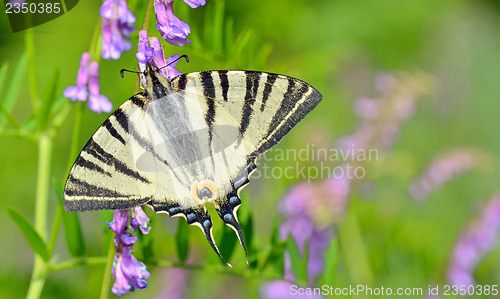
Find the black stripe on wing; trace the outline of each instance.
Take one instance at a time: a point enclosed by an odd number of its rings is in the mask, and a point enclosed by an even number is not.
[[[261,103],[260,111],[262,112],[265,109],[267,100],[268,100],[274,84],[278,76],[277,74],[269,73],[267,73],[267,77],[263,93],[263,97]]]
[[[103,163],[108,165],[112,165],[116,171],[130,177],[138,180],[144,183],[151,184],[151,182],[146,178],[142,176],[136,171],[130,168],[125,164],[109,153],[104,150],[101,146],[94,141],[94,142],[85,147],[82,151],[86,152],[96,158]],[[81,156],[76,159],[83,159]],[[90,139],[93,141],[93,138]]]
[[[273,117],[271,121],[267,132],[265,136],[267,136],[265,140],[253,154],[255,156],[263,153],[275,145],[299,122],[313,109],[318,105],[322,98],[322,95],[310,85],[300,80],[289,77],[287,77],[288,82],[287,89],[283,96],[280,106],[277,112]]]
[[[246,91],[244,99],[244,103],[241,114],[242,113],[239,130],[241,135],[244,135],[248,127],[253,115],[254,111],[253,106],[256,102],[257,92],[261,75],[259,72],[255,72],[245,71],[246,81]]]

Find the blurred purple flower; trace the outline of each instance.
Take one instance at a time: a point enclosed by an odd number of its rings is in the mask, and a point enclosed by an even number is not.
[[[130,37],[130,35],[136,28],[132,24],[136,19],[134,14],[129,9],[125,0],[105,0],[100,9],[100,13],[102,17],[102,29],[101,33],[103,41],[102,44],[102,57],[106,59],[119,59],[122,52],[130,50],[132,48],[130,41],[123,38],[122,34],[126,37]]]
[[[149,233],[151,228],[147,225],[151,222],[140,206],[129,210],[115,210],[113,220],[107,226],[115,232],[115,237],[114,242],[117,247],[112,270],[112,273],[115,280],[112,290],[116,295],[121,295],[126,293],[135,288],[142,289],[148,286],[147,280],[150,276],[146,266],[132,255],[131,250],[133,244],[139,239],[127,232],[129,227],[133,232],[139,226],[143,234]],[[128,225],[130,219],[130,227]]]
[[[410,192],[413,198],[417,200],[425,200],[431,192],[437,189],[455,177],[463,173],[478,167],[483,164],[486,154],[477,149],[464,148],[462,149],[458,149],[442,154],[436,158],[434,160],[429,168],[420,178],[413,182],[410,188]]]
[[[462,234],[456,243],[448,270],[448,280],[450,284],[457,285],[475,285],[475,280],[473,276],[473,272],[477,267],[480,261],[497,243],[497,237],[500,230],[500,194],[492,198],[483,209],[476,223],[470,225]]]
[[[183,46],[187,43],[192,43],[186,38],[190,33],[190,28],[188,24],[180,20],[173,12],[173,0],[155,0],[154,6],[156,14],[157,22],[157,29],[161,34],[163,39],[169,43],[173,45],[179,46]]]
[[[64,90],[63,95],[68,98],[74,101],[77,100],[84,101],[88,99],[88,107],[89,109],[98,113],[105,112],[110,112],[113,108],[111,103],[106,96],[100,94],[99,77],[99,64],[94,61],[90,62],[90,53],[86,52],[82,54],[80,67],[78,73],[76,86],[69,86]],[[87,87],[90,91],[90,97],[88,92]]]
[[[309,183],[302,183],[294,186],[291,190],[284,198],[280,205],[279,210],[284,218],[279,230],[281,239],[286,240],[290,234],[297,244],[302,253],[307,240],[309,240],[309,248],[308,277],[309,281],[314,281],[323,271],[323,261],[325,252],[334,234],[333,224],[338,216],[342,215],[345,209],[350,191],[349,181],[346,177],[340,178],[332,178],[315,184]],[[285,260],[285,277],[292,280],[291,264],[287,256]]]
[[[260,297],[267,299],[286,299],[298,297],[311,299],[324,298],[320,295],[292,295],[291,291],[292,291],[291,287],[292,285],[290,282],[281,280],[276,280],[265,283],[260,289]]]
[[[163,49],[159,40],[157,37],[148,38],[147,32],[144,29],[139,32],[140,39],[139,40],[138,51],[136,54],[137,59],[139,60],[139,64],[141,71],[145,71],[145,64],[148,62],[153,62],[153,65],[159,70],[160,74],[166,77],[170,80],[175,77],[183,74],[174,68],[177,63],[179,56],[175,54],[165,60]],[[141,76],[142,85],[146,84],[145,77]]]
[[[180,268],[169,268],[161,271],[164,273],[160,279],[160,281],[168,281],[168,283],[161,289],[159,293],[155,298],[160,299],[166,298],[171,299],[178,299],[189,298],[186,296],[186,292],[189,288],[190,284],[190,273],[188,270]]]
[[[202,6],[206,4],[206,0],[182,0],[192,8],[196,8],[200,6]]]
[[[104,112],[108,113],[112,111],[113,106],[106,96],[100,94],[99,79],[99,64],[96,62],[92,62],[90,65],[89,84],[88,82],[90,93],[88,104],[89,109],[98,113]]]
[[[76,86],[69,86],[64,90],[63,95],[68,98],[69,98],[73,101],[77,100],[82,101],[86,101],[88,94],[87,89],[87,85],[89,78],[89,71],[90,55],[88,52],[84,52],[81,57],[81,60],[77,78],[77,82]]]
[[[429,88],[429,77],[417,74],[412,76],[404,75],[394,76],[388,73],[383,73],[376,76],[374,81],[375,87],[382,94],[377,98],[371,98],[363,97],[358,99],[355,104],[355,111],[361,117],[361,121],[354,133],[339,140],[339,147],[343,149],[366,149],[370,147],[379,147],[385,149],[389,148],[393,145],[399,134],[401,125],[414,114],[416,99],[426,92]]]

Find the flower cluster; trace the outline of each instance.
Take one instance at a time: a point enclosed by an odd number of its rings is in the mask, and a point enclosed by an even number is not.
[[[308,240],[309,245],[307,267],[307,281],[312,282],[324,272],[324,259],[325,253],[335,233],[332,219],[342,214],[346,207],[350,190],[350,182],[346,177],[329,179],[318,183],[302,183],[294,186],[284,198],[279,207],[280,212],[285,218],[279,229],[280,237],[284,241],[290,236],[294,239],[300,251],[303,253]],[[289,282],[276,280],[265,284],[260,290],[263,298],[286,298],[289,293]],[[292,272],[290,256],[285,252],[284,279],[294,280],[295,278]]]
[[[124,294],[135,288],[142,289],[149,285],[146,281],[150,275],[146,266],[135,258],[131,251],[132,245],[139,239],[128,232],[129,227],[133,233],[139,227],[143,234],[148,234],[151,229],[149,225],[150,220],[140,206],[130,210],[115,210],[113,220],[107,226],[116,233],[114,241],[117,248],[114,260],[112,272],[115,282],[111,291],[117,295]]]
[[[454,177],[478,167],[485,160],[486,154],[477,149],[457,149],[441,155],[434,160],[429,168],[419,179],[412,183],[410,190],[412,197],[417,200],[423,200],[427,198],[430,193],[438,188]]]
[[[402,123],[407,120],[413,115],[417,98],[429,90],[430,80],[426,75],[417,74],[413,75],[401,75],[397,77],[387,73],[384,73],[377,76],[374,83],[376,88],[381,94],[379,98],[372,98],[362,97],[356,101],[355,111],[361,117],[361,121],[356,131],[351,135],[342,138],[339,142],[340,148],[368,148],[372,146],[384,148],[388,148],[392,146],[399,134]]]
[[[102,37],[102,57],[106,59],[119,59],[122,52],[130,50],[132,47],[131,43],[122,36],[129,37],[136,28],[133,24],[136,19],[135,15],[128,8],[126,0],[105,0],[100,9],[100,14],[102,17],[102,29],[101,33]]]
[[[175,54],[165,60],[163,49],[158,38],[154,37],[148,38],[147,31],[141,30],[139,33],[139,38],[138,51],[136,54],[137,59],[138,59],[141,71],[145,70],[145,63],[152,62],[154,66],[158,69],[161,75],[170,79],[183,74],[174,68],[179,58],[179,54]],[[146,78],[142,77],[142,83],[145,84],[145,79]]]
[[[105,112],[110,112],[112,109],[112,104],[105,95],[100,94],[99,77],[99,64],[94,61],[90,62],[90,54],[86,52],[82,54],[79,71],[78,70],[77,82],[76,86],[69,86],[64,90],[63,95],[72,100],[84,101],[89,99],[88,104],[89,109],[98,113]],[[90,97],[88,91],[90,91]]]
[[[183,46],[187,43],[192,43],[186,38],[190,33],[190,26],[186,23],[180,20],[173,12],[173,4],[174,0],[155,0],[154,6],[156,14],[157,24],[157,29],[161,34],[162,38],[170,44],[178,46]],[[190,7],[195,8],[201,5],[205,5],[205,0],[184,0]]]
[[[462,234],[456,243],[453,253],[451,262],[448,269],[448,280],[450,284],[457,285],[475,285],[475,281],[473,276],[473,272],[477,267],[480,261],[495,245],[497,241],[497,236],[500,230],[500,196],[494,196],[487,204],[482,211],[480,216],[477,222],[469,226]]]

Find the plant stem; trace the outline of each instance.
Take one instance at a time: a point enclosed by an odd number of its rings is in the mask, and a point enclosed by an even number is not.
[[[75,267],[80,266],[86,266],[105,265],[107,261],[107,257],[101,256],[97,256],[99,257],[81,257],[77,258],[67,261],[58,263],[54,265],[49,266],[47,270],[48,273],[50,273]]]
[[[115,249],[114,238],[111,238],[109,247],[108,252],[104,273],[102,286],[101,288],[100,299],[107,299],[108,297],[110,283],[111,277],[111,272],[115,254]]]
[[[39,146],[38,161],[37,186],[36,191],[35,214],[35,228],[44,242],[47,240],[46,223],[47,213],[50,170],[52,147],[52,141],[46,133],[40,135],[38,143]],[[43,289],[46,278],[46,264],[37,254],[35,257],[33,271],[31,280],[27,296],[27,298],[32,299],[39,298]]]

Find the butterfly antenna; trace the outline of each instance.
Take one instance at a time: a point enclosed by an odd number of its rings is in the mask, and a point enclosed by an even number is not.
[[[123,79],[124,77],[124,72],[128,72],[138,74],[140,74],[140,72],[128,70],[126,69],[121,69],[120,71],[120,75]]]
[[[179,61],[180,59],[185,58],[186,62],[189,62],[189,58],[188,56],[184,54],[173,61],[169,63],[163,67],[162,67],[157,70],[160,70],[175,63]]]

